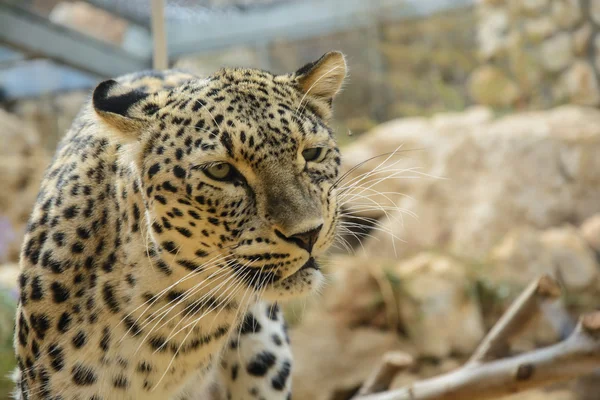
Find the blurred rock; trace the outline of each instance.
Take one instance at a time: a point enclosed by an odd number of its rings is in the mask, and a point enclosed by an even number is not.
[[[581,235],[587,242],[592,249],[600,255],[600,214],[596,214],[584,222],[581,227]]]
[[[557,26],[554,20],[549,16],[544,16],[537,18],[533,19],[529,19],[525,21],[524,29],[526,34],[529,39],[535,42],[540,41],[550,36],[557,30]]]
[[[327,314],[327,318],[347,327],[375,327],[394,331],[398,328],[405,333],[419,356],[442,359],[452,354],[470,354],[482,338],[485,332],[477,301],[471,288],[472,281],[464,264],[447,256],[430,253],[422,253],[412,258],[398,261],[362,257],[334,256],[328,264],[332,267],[330,284],[320,304]]]
[[[501,69],[491,66],[482,66],[474,71],[470,78],[469,85],[469,93],[477,103],[495,107],[508,107],[515,103],[519,97],[519,88]]]
[[[391,307],[383,302],[381,286],[375,276],[384,274],[385,261],[379,262],[375,260],[361,257],[343,256],[335,256],[329,263],[333,269],[330,273],[331,284],[324,295],[320,305],[328,313],[329,317],[348,327],[365,326],[384,328],[389,328],[390,323],[386,319],[386,307]],[[395,300],[392,293],[392,308],[396,307]]]
[[[120,45],[123,40],[128,25],[127,21],[115,15],[81,1],[71,2],[65,2],[63,1],[56,6],[49,15],[49,20],[55,23],[63,25],[80,32],[110,43]]]
[[[600,35],[597,34],[593,40],[593,46],[595,54],[594,64],[596,68],[596,69],[600,69]]]
[[[497,4],[485,4],[477,10],[479,21],[477,35],[481,57],[485,60],[489,60],[499,55],[504,52],[507,46],[506,39],[510,24],[509,21],[509,11],[504,8],[495,6]]]
[[[389,152],[401,146],[401,152],[373,173],[381,157],[360,167],[348,175],[347,183],[360,176],[365,179],[354,188],[347,188],[343,198],[347,212],[355,216],[380,218],[380,229],[371,233],[374,237],[363,241],[367,254],[375,254],[379,257],[391,257],[433,247],[449,249],[452,253],[467,257],[482,258],[510,231],[525,224],[542,229],[569,223],[578,224],[600,211],[600,142],[600,110],[565,105],[549,111],[519,113],[484,123],[471,123],[433,124],[431,120],[420,118],[390,121],[370,131],[343,150],[345,170],[368,158]],[[361,191],[371,199],[366,201],[355,195]]]
[[[597,287],[600,270],[596,263],[594,254],[576,228],[571,226],[540,231],[529,227],[518,228],[508,233],[504,240],[491,251],[491,261],[498,265],[494,268],[493,275],[489,279],[496,282],[509,282],[517,286],[524,286],[542,274],[549,273],[564,283],[568,291],[578,293],[591,287]]]
[[[55,148],[60,140],[66,132],[85,101],[90,97],[88,91],[74,91],[32,98],[23,99],[10,106],[10,112],[27,124],[33,126],[34,130],[38,133],[38,144],[50,153],[54,153]]]
[[[574,26],[580,21],[582,17],[582,13],[581,6],[578,0],[554,0],[552,4],[552,16],[558,25],[562,28],[570,29]]]
[[[540,11],[549,4],[549,0],[522,0],[520,1],[513,1],[513,4],[521,3],[521,10],[525,12],[534,13],[536,13]]]
[[[600,91],[597,78],[594,69],[590,63],[586,61],[577,61],[563,74],[562,81],[568,98],[571,103],[591,106],[596,106],[600,104]]]
[[[516,84],[520,95],[516,106],[520,109],[544,109],[567,103],[590,105],[598,106],[598,89],[596,80],[600,69],[599,53],[590,48],[590,41],[599,35],[600,27],[591,21],[599,15],[600,6],[598,1],[578,0],[507,0],[505,1],[478,1],[476,6],[478,21],[477,25],[479,48],[484,64],[478,68],[490,67],[498,69],[498,77],[502,74]],[[498,108],[504,108],[492,103],[480,102]]]
[[[50,158],[41,146],[37,133],[29,125],[18,118],[0,109],[0,142],[4,145],[0,146],[0,185],[3,189],[0,193],[0,262],[18,261],[21,241],[28,218],[38,193],[39,184]]]
[[[362,383],[371,373],[380,362],[385,353],[392,350],[406,350],[408,346],[401,343],[396,334],[367,328],[350,329],[323,315],[308,316],[301,326],[292,330],[290,334],[294,353],[293,386],[293,398],[301,400],[328,400],[337,398],[347,398],[359,388]]]
[[[590,23],[586,23],[580,28],[574,32],[573,39],[573,47],[575,54],[579,56],[584,54],[588,50],[588,46],[592,35],[592,28]]]
[[[565,389],[551,390],[536,389],[532,390],[526,391],[525,392],[499,398],[498,400],[577,400],[578,398],[570,391]]]
[[[586,376],[579,378],[574,385],[574,392],[577,394],[576,397],[577,400],[597,400],[598,396],[598,393],[600,393],[600,371],[597,371],[596,373]]]
[[[398,263],[394,270],[400,281],[401,289],[401,297],[399,301],[404,327],[420,355],[425,357],[444,358],[452,354],[468,355],[473,351],[485,334],[482,318],[476,300],[470,292],[466,271],[463,264],[448,257],[429,253],[424,253]]]
[[[594,0],[590,1],[590,14],[592,19],[596,24],[600,24],[600,4],[597,0]]]
[[[17,285],[17,280],[19,273],[19,267],[18,263],[12,263],[0,265],[0,287],[7,289],[16,289]]]
[[[573,54],[572,43],[570,35],[566,33],[560,33],[544,41],[541,46],[540,51],[540,55],[542,64],[548,71],[558,71],[567,67],[573,58]]]

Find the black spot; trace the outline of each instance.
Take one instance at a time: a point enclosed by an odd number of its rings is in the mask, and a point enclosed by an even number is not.
[[[149,116],[154,115],[158,110],[159,112],[160,108],[157,104],[153,103],[149,103],[145,105],[142,110],[145,114]]]
[[[63,312],[58,322],[57,327],[59,331],[59,332],[64,333],[68,331],[72,319],[69,313],[65,312]]]
[[[168,252],[172,254],[176,254],[177,252],[177,248],[174,242],[170,241],[166,241],[161,243],[162,247]]]
[[[268,351],[262,351],[253,357],[246,367],[247,371],[250,375],[255,376],[264,376],[271,367],[275,364],[276,358],[274,354]]]
[[[33,278],[31,285],[31,291],[30,298],[33,300],[39,300],[43,299],[43,290],[41,284],[40,277],[37,276]]]
[[[195,255],[200,258],[207,257],[208,255],[208,253],[207,252],[200,249],[198,250],[196,250]]]
[[[279,308],[277,303],[273,303],[267,307],[267,314],[268,318],[274,321],[277,321],[278,319]]]
[[[100,342],[100,347],[104,352],[108,351],[110,342],[110,331],[108,327],[103,328],[103,333]]]
[[[76,254],[82,254],[85,249],[84,245],[80,242],[75,242],[72,246],[71,251]]]
[[[109,283],[105,283],[103,289],[103,298],[105,303],[113,313],[117,313],[120,311],[120,307],[116,298],[116,296],[114,292],[114,288]]]
[[[158,260],[156,263],[157,268],[166,275],[171,275],[172,273],[172,271],[166,263],[162,260]]]
[[[48,354],[50,358],[52,368],[56,371],[61,371],[64,367],[64,355],[62,349],[56,344],[51,344],[48,349]]]
[[[158,336],[154,336],[150,338],[149,343],[150,345],[154,350],[162,352],[166,350],[166,340],[164,337]]]
[[[39,358],[40,357],[40,353],[39,346],[36,340],[32,340],[31,348],[34,356],[35,358]]]
[[[181,167],[177,165],[173,168],[173,172],[176,177],[180,179],[184,179],[186,175],[186,171]]]
[[[53,295],[53,299],[55,303],[60,303],[64,302],[68,300],[70,296],[69,292],[66,286],[58,282],[53,282],[50,287],[51,290]]]
[[[238,364],[234,364],[232,367],[231,372],[231,377],[232,381],[235,381],[238,375],[239,366]]]
[[[177,260],[177,264],[189,270],[194,271],[195,271],[200,268],[200,265],[197,264],[189,260],[181,259],[179,260]]]
[[[57,232],[53,234],[52,237],[55,243],[60,247],[62,247],[64,244],[64,237],[65,237],[64,233],[60,232]]]
[[[245,315],[240,332],[240,334],[256,333],[260,332],[262,328],[259,322],[258,321],[251,312],[249,312]]]
[[[128,387],[129,385],[129,383],[125,376],[121,375],[119,375],[113,379],[113,386],[118,389],[124,389]]]
[[[176,227],[175,229],[182,235],[185,237],[189,238],[193,236],[192,235],[191,231],[185,228],[181,227]]]
[[[74,205],[69,207],[64,210],[63,214],[66,219],[71,219],[77,216],[79,212],[79,207],[76,205]]]
[[[72,375],[73,381],[76,385],[83,386],[89,386],[94,384],[97,380],[97,376],[92,368],[81,364],[76,364],[72,369]]]
[[[157,173],[160,171],[160,165],[157,163],[153,165],[148,169],[148,177],[151,178]]]
[[[40,339],[44,339],[46,331],[47,331],[50,325],[49,317],[43,314],[38,314],[32,313],[30,316],[30,323],[32,328]]]
[[[275,390],[282,391],[285,387],[286,382],[291,372],[291,364],[289,361],[285,361],[281,368],[273,378],[271,382],[272,386]]]
[[[141,373],[146,373],[151,372],[153,368],[152,368],[151,364],[148,363],[144,361],[143,361],[139,363],[137,367],[137,371]]]
[[[283,343],[281,338],[276,334],[274,334],[271,336],[272,340],[276,346],[281,346],[282,344]]]
[[[219,219],[213,217],[209,217],[208,220],[210,223],[216,226],[219,226]]]
[[[79,331],[72,339],[72,343],[74,347],[78,349],[84,346],[87,340],[87,338],[84,332],[83,331]]]
[[[230,134],[226,132],[221,133],[220,141],[221,143],[225,148],[227,152],[230,157],[233,157],[233,146]]]
[[[165,181],[164,183],[163,181],[162,187],[166,190],[173,193],[176,193],[178,189],[169,182],[171,181]]]

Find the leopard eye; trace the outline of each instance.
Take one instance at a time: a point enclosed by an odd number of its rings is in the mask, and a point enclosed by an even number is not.
[[[321,147],[313,147],[315,148],[310,148],[303,150],[302,155],[306,162],[318,162],[322,161],[326,153],[325,149]]]
[[[230,164],[226,163],[217,163],[219,164],[214,164],[205,169],[204,170],[205,174],[212,179],[220,181],[226,181],[232,179],[235,174],[235,170]]]

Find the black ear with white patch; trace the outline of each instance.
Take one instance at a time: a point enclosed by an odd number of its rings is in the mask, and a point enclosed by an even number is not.
[[[113,80],[107,80],[100,83],[95,89],[93,93],[93,106],[96,112],[101,118],[106,123],[130,138],[137,138],[137,134],[143,127],[148,114],[143,111],[150,103],[145,101],[150,95],[138,90],[126,87]]]
[[[296,73],[296,81],[298,82],[300,90],[307,95],[330,102],[340,90],[344,82],[347,72],[347,67],[344,55],[340,52],[329,52],[324,55],[318,60],[308,64],[299,69]]]

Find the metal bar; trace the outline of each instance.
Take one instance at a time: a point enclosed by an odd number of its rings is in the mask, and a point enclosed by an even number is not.
[[[358,0],[304,0],[264,8],[260,12],[216,13],[189,15],[180,21],[169,20],[168,46],[171,58],[192,53],[199,53],[242,44],[251,44],[259,42],[268,42],[279,39],[293,40],[302,39],[368,26],[373,18],[384,20],[397,20],[421,17],[450,9],[456,9],[474,4],[476,0],[382,0],[378,1]]]
[[[149,59],[140,58],[112,45],[107,44],[80,33],[53,23],[41,17],[16,7],[0,2],[0,41],[31,53],[39,54],[70,66],[104,76],[116,76],[126,73],[149,68],[151,64]]]
[[[102,0],[85,0],[86,2],[91,4],[112,14],[120,17],[131,22],[148,29],[150,28],[150,14],[147,10],[148,8],[147,0],[142,2],[134,0],[124,1]]]

